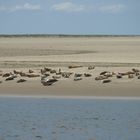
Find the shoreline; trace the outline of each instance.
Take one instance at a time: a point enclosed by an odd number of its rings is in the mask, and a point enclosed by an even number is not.
[[[14,95],[0,95],[0,98],[23,98],[24,100],[24,98],[28,99],[26,98],[33,99],[65,99],[72,100],[70,99],[78,100],[76,99],[81,100],[95,100],[93,99],[98,100],[140,100],[140,97],[132,96],[60,96],[62,95],[56,96],[51,96],[45,95],[47,96],[41,96],[37,95],[35,96],[34,94],[34,96]]]

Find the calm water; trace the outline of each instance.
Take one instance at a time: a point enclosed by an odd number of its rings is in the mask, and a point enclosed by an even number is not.
[[[34,98],[8,98],[0,97],[0,140],[140,140],[140,100],[114,100],[108,99],[110,100],[104,99],[68,99]]]

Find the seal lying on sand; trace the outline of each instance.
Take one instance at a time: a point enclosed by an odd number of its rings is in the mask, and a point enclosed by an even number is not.
[[[95,68],[95,66],[88,66],[88,70],[96,69]]]
[[[80,77],[84,74],[75,73],[74,77]]]
[[[61,72],[62,77],[67,78],[68,78],[74,73],[68,72]]]
[[[5,73],[1,76],[4,77],[8,77],[12,74],[10,73]]]
[[[121,79],[122,77],[122,75],[120,74],[118,74],[116,75],[117,79]]]
[[[67,67],[70,69],[75,68],[79,68],[84,66],[78,65],[72,65]]]
[[[13,70],[14,74],[21,74],[22,72],[23,71],[17,70]]]
[[[19,83],[26,82],[28,80],[22,79],[20,79],[16,82]]]
[[[13,80],[18,77],[15,75],[10,75],[9,77],[4,80],[6,81]]]
[[[135,72],[129,71],[127,72],[119,72],[118,74],[122,75],[123,76],[130,75],[131,74],[135,74]]]
[[[110,79],[106,79],[101,82],[103,83],[110,83],[112,81]]]
[[[134,75],[133,74],[129,74],[128,77],[130,79],[134,78]]]
[[[40,77],[40,75],[36,73],[25,73],[24,72],[20,73],[20,76],[23,77],[33,78],[36,77]]]
[[[74,77],[74,81],[77,81],[82,80],[82,77]]]
[[[49,86],[58,81],[58,80],[53,78],[51,79],[47,79],[43,77],[41,79],[41,83],[45,86]]]
[[[84,72],[84,76],[87,77],[91,77],[92,75],[93,74],[85,73]]]
[[[132,71],[136,73],[140,72],[140,70],[133,68]]]
[[[29,68],[29,73],[34,73],[34,71],[30,69]]]
[[[0,76],[4,75],[2,74],[4,73],[0,72]]]
[[[108,77],[103,75],[99,75],[101,76],[95,77],[95,80],[99,80],[108,79]]]

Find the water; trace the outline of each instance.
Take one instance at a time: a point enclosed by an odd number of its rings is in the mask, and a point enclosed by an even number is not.
[[[120,140],[140,140],[140,100],[122,100],[116,99],[118,100],[108,99],[70,99],[32,98],[16,98],[0,97],[0,140],[61,140]]]

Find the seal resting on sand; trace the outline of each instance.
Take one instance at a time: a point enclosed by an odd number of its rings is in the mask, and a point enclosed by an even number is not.
[[[122,75],[120,74],[118,74],[116,75],[117,79],[121,79],[122,77]]]
[[[4,77],[8,77],[12,74],[10,73],[5,73],[1,76]]]
[[[51,71],[50,69],[50,73],[52,73],[52,74],[57,72],[55,71],[57,70],[52,69]]]
[[[13,79],[18,77],[16,75],[10,75],[9,77],[4,80],[6,81],[13,80],[15,80]]]
[[[29,73],[34,73],[34,71],[30,69],[29,68]]]
[[[87,77],[91,77],[92,75],[93,74],[85,73],[84,72],[84,76]]]
[[[130,75],[131,74],[135,74],[135,72],[129,71],[127,72],[119,72],[118,74],[122,75],[123,76]]]
[[[112,81],[110,79],[106,79],[101,82],[103,83],[108,83]]]
[[[13,70],[14,74],[21,74],[22,72],[23,71],[17,70]]]
[[[22,79],[20,79],[16,82],[19,83],[26,82],[28,80]]]
[[[95,80],[101,80],[109,78],[108,77],[103,75],[99,75],[101,76],[95,77]]]
[[[129,74],[128,77],[130,79],[134,78],[134,75],[133,74]]]
[[[32,78],[36,77],[40,77],[40,75],[35,73],[31,73],[29,74],[28,72],[27,77]]]
[[[40,71],[42,75],[47,72],[50,72],[52,70],[49,68],[44,67],[44,68],[40,70]]]
[[[74,73],[68,72],[61,72],[62,77],[67,78],[68,78]]]
[[[55,75],[57,76],[52,76],[53,79],[60,79],[62,77],[59,75]]]
[[[104,74],[109,73],[109,71],[104,71],[99,74],[101,75],[106,75]]]
[[[140,72],[140,70],[133,68],[132,71],[136,73]]]
[[[58,81],[58,80],[53,78],[51,79],[47,79],[43,77],[41,79],[41,83],[45,86],[49,86]]]
[[[84,74],[75,73],[74,77],[80,77]]]
[[[83,67],[84,66],[78,65],[72,65],[67,67],[70,69],[75,68]]]
[[[0,72],[0,76],[4,75],[2,74],[4,73]]]
[[[88,66],[88,70],[96,69],[95,68],[95,66]]]
[[[76,77],[75,76],[74,81],[77,81],[82,80],[82,77]]]

